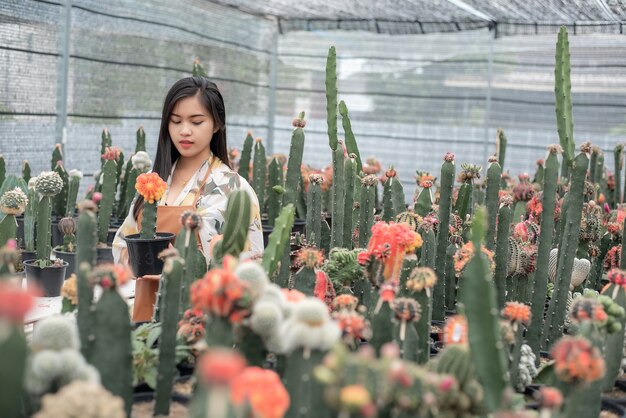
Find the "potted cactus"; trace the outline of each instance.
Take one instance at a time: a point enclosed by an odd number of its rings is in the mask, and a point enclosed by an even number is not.
[[[20,215],[25,211],[28,200],[26,195],[21,189],[16,187],[15,189],[6,192],[0,196],[0,211],[2,215],[0,218],[0,247],[6,244],[8,240],[17,238],[17,226],[16,216]]]
[[[63,244],[54,247],[53,252],[54,256],[68,262],[68,266],[65,275],[65,279],[75,272],[76,239],[77,224],[75,219],[71,217],[66,217],[59,220],[58,225],[59,230],[63,236]]]
[[[165,192],[167,185],[160,177],[157,173],[143,173],[137,177],[135,187],[137,191],[144,199],[144,203],[141,221],[140,233],[126,236],[125,239],[128,247],[129,261],[135,277],[140,277],[146,275],[160,275],[163,268],[163,264],[162,260],[158,258],[158,254],[169,246],[175,237],[173,233],[159,232],[156,231],[157,219],[157,210],[158,202]]]
[[[57,172],[42,172],[37,178],[35,182],[35,189],[42,196],[40,202],[37,223],[38,227],[37,232],[36,259],[32,260],[24,260],[25,269],[27,280],[35,283],[43,289],[43,296],[48,297],[59,296],[61,287],[65,277],[65,272],[68,262],[58,259],[54,261],[50,260],[51,250],[51,215],[53,198],[63,189],[63,181]]]

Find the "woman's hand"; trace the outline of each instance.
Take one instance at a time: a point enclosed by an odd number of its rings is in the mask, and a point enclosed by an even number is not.
[[[145,275],[137,278],[137,280],[144,280],[148,281],[149,280],[156,281],[160,280],[161,275]]]

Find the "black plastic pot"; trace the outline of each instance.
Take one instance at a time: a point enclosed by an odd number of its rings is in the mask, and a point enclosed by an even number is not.
[[[144,382],[139,384],[133,388],[133,391],[134,395],[139,394],[151,393],[154,394],[154,389],[151,388],[148,384]]]
[[[111,227],[108,229],[107,238],[107,245],[111,246],[115,237],[116,234],[119,227]]]
[[[28,260],[32,260],[36,258],[36,251],[26,251],[25,249],[21,249],[21,258],[22,262]]]
[[[63,235],[59,229],[58,226],[58,219],[54,218],[53,218],[51,222],[51,242],[52,248],[63,244]]]
[[[176,365],[176,367],[179,373],[181,378],[184,377],[188,377],[192,375],[193,375],[195,368],[195,364],[190,363],[186,361],[184,361]]]
[[[169,246],[175,238],[175,234],[157,232],[157,238],[153,239],[144,239],[140,238],[140,234],[133,234],[125,237],[128,249],[129,259],[129,263],[136,278],[147,275],[160,275],[163,268],[163,261],[158,258],[158,254]]]
[[[24,261],[25,272],[27,281],[38,286],[42,289],[43,297],[55,297],[60,295],[61,288],[65,278],[65,273],[68,263],[64,261],[62,266],[52,266],[41,268],[37,265],[37,260],[32,259]]]
[[[109,246],[110,247],[96,248],[96,265],[99,265],[113,263],[113,259],[112,248]]]
[[[71,274],[75,273],[75,262],[76,252],[66,252],[54,249],[53,253],[56,258],[60,258],[68,263],[65,274],[65,279],[69,278]]]
[[[273,226],[271,226],[263,224],[262,226],[262,230],[263,236],[264,247],[267,247],[269,240],[269,235],[271,234],[273,230]]]
[[[299,233],[303,234],[305,233],[306,221],[305,219],[298,219],[298,218],[294,220],[294,223],[292,229],[292,234],[300,232]]]
[[[133,404],[138,403],[150,402],[155,399],[155,395],[154,391],[150,392],[142,392],[133,394]],[[187,405],[190,401],[190,397],[175,393],[173,393],[171,399],[172,401],[183,405]]]
[[[20,216],[16,216],[17,228],[17,241],[18,245],[20,248],[24,246],[25,239],[24,230],[24,217],[25,216],[21,215]]]

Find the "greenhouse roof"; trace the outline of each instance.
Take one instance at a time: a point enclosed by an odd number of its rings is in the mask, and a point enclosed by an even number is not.
[[[560,25],[566,25],[575,31],[588,32],[623,33],[622,26],[626,19],[626,0],[411,0],[310,0],[301,2],[290,0],[211,0],[216,3],[233,7],[251,14],[277,18],[281,33],[296,30],[362,30],[390,34],[412,34],[468,30],[486,27],[496,29],[496,34],[535,34],[551,32]]]

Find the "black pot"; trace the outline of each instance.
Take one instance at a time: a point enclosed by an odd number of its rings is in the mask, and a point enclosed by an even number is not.
[[[431,332],[430,335],[431,339],[435,342],[437,342],[441,340],[441,335],[443,331],[445,325],[445,321],[433,320],[432,320],[430,325],[437,326],[441,329],[441,332]]]
[[[268,247],[267,246],[269,242],[269,236],[273,231],[273,226],[266,225],[262,225],[264,247]]]
[[[107,240],[107,245],[111,247],[116,234],[119,227],[120,226],[116,227],[111,227],[108,229]]]
[[[68,264],[65,275],[65,279],[69,278],[71,274],[75,273],[75,262],[76,252],[66,252],[59,250],[54,249],[53,252],[54,256],[63,260],[67,262]]]
[[[21,249],[21,258],[22,262],[27,260],[31,260],[36,259],[36,251],[26,251],[25,249]]]
[[[186,361],[184,361],[176,365],[176,367],[179,372],[181,378],[186,377],[193,375],[195,368],[195,364],[190,363]]]
[[[299,233],[303,234],[305,233],[306,221],[305,219],[298,219],[298,218],[294,220],[294,222],[291,233]]]
[[[37,285],[43,290],[43,297],[55,297],[60,295],[61,288],[65,278],[65,273],[68,263],[64,261],[62,266],[52,266],[41,268],[37,265],[37,260],[25,260],[23,264],[24,264],[27,281]]]
[[[18,247],[20,248],[24,246],[25,239],[24,230],[24,217],[25,216],[21,215],[20,216],[16,216],[17,228],[17,239]]]
[[[626,417],[626,405],[616,402],[615,400],[603,398],[601,404],[601,411],[607,411],[611,412],[619,417]]]
[[[139,384],[133,388],[133,393],[135,394],[154,393],[154,389],[151,388],[148,384],[144,382]]]
[[[58,222],[60,222],[56,219],[51,220],[51,242],[52,248],[63,244],[63,235],[61,232],[58,227]]]
[[[154,391],[150,392],[142,392],[133,394],[133,404],[138,403],[149,402],[155,399],[155,395]],[[187,405],[190,401],[190,397],[175,393],[173,393],[171,397],[172,401],[183,405]]]
[[[96,261],[96,265],[99,265],[113,263],[113,258],[112,249],[109,245],[109,247],[100,248],[96,248],[96,254],[97,252]]]
[[[126,236],[125,240],[127,244],[129,257],[129,263],[136,278],[147,275],[160,275],[163,268],[163,261],[158,258],[158,254],[162,251],[168,248],[169,244],[175,239],[175,235],[171,233],[162,232],[157,232],[157,238],[153,239],[144,239],[140,238],[140,234],[134,234]]]

